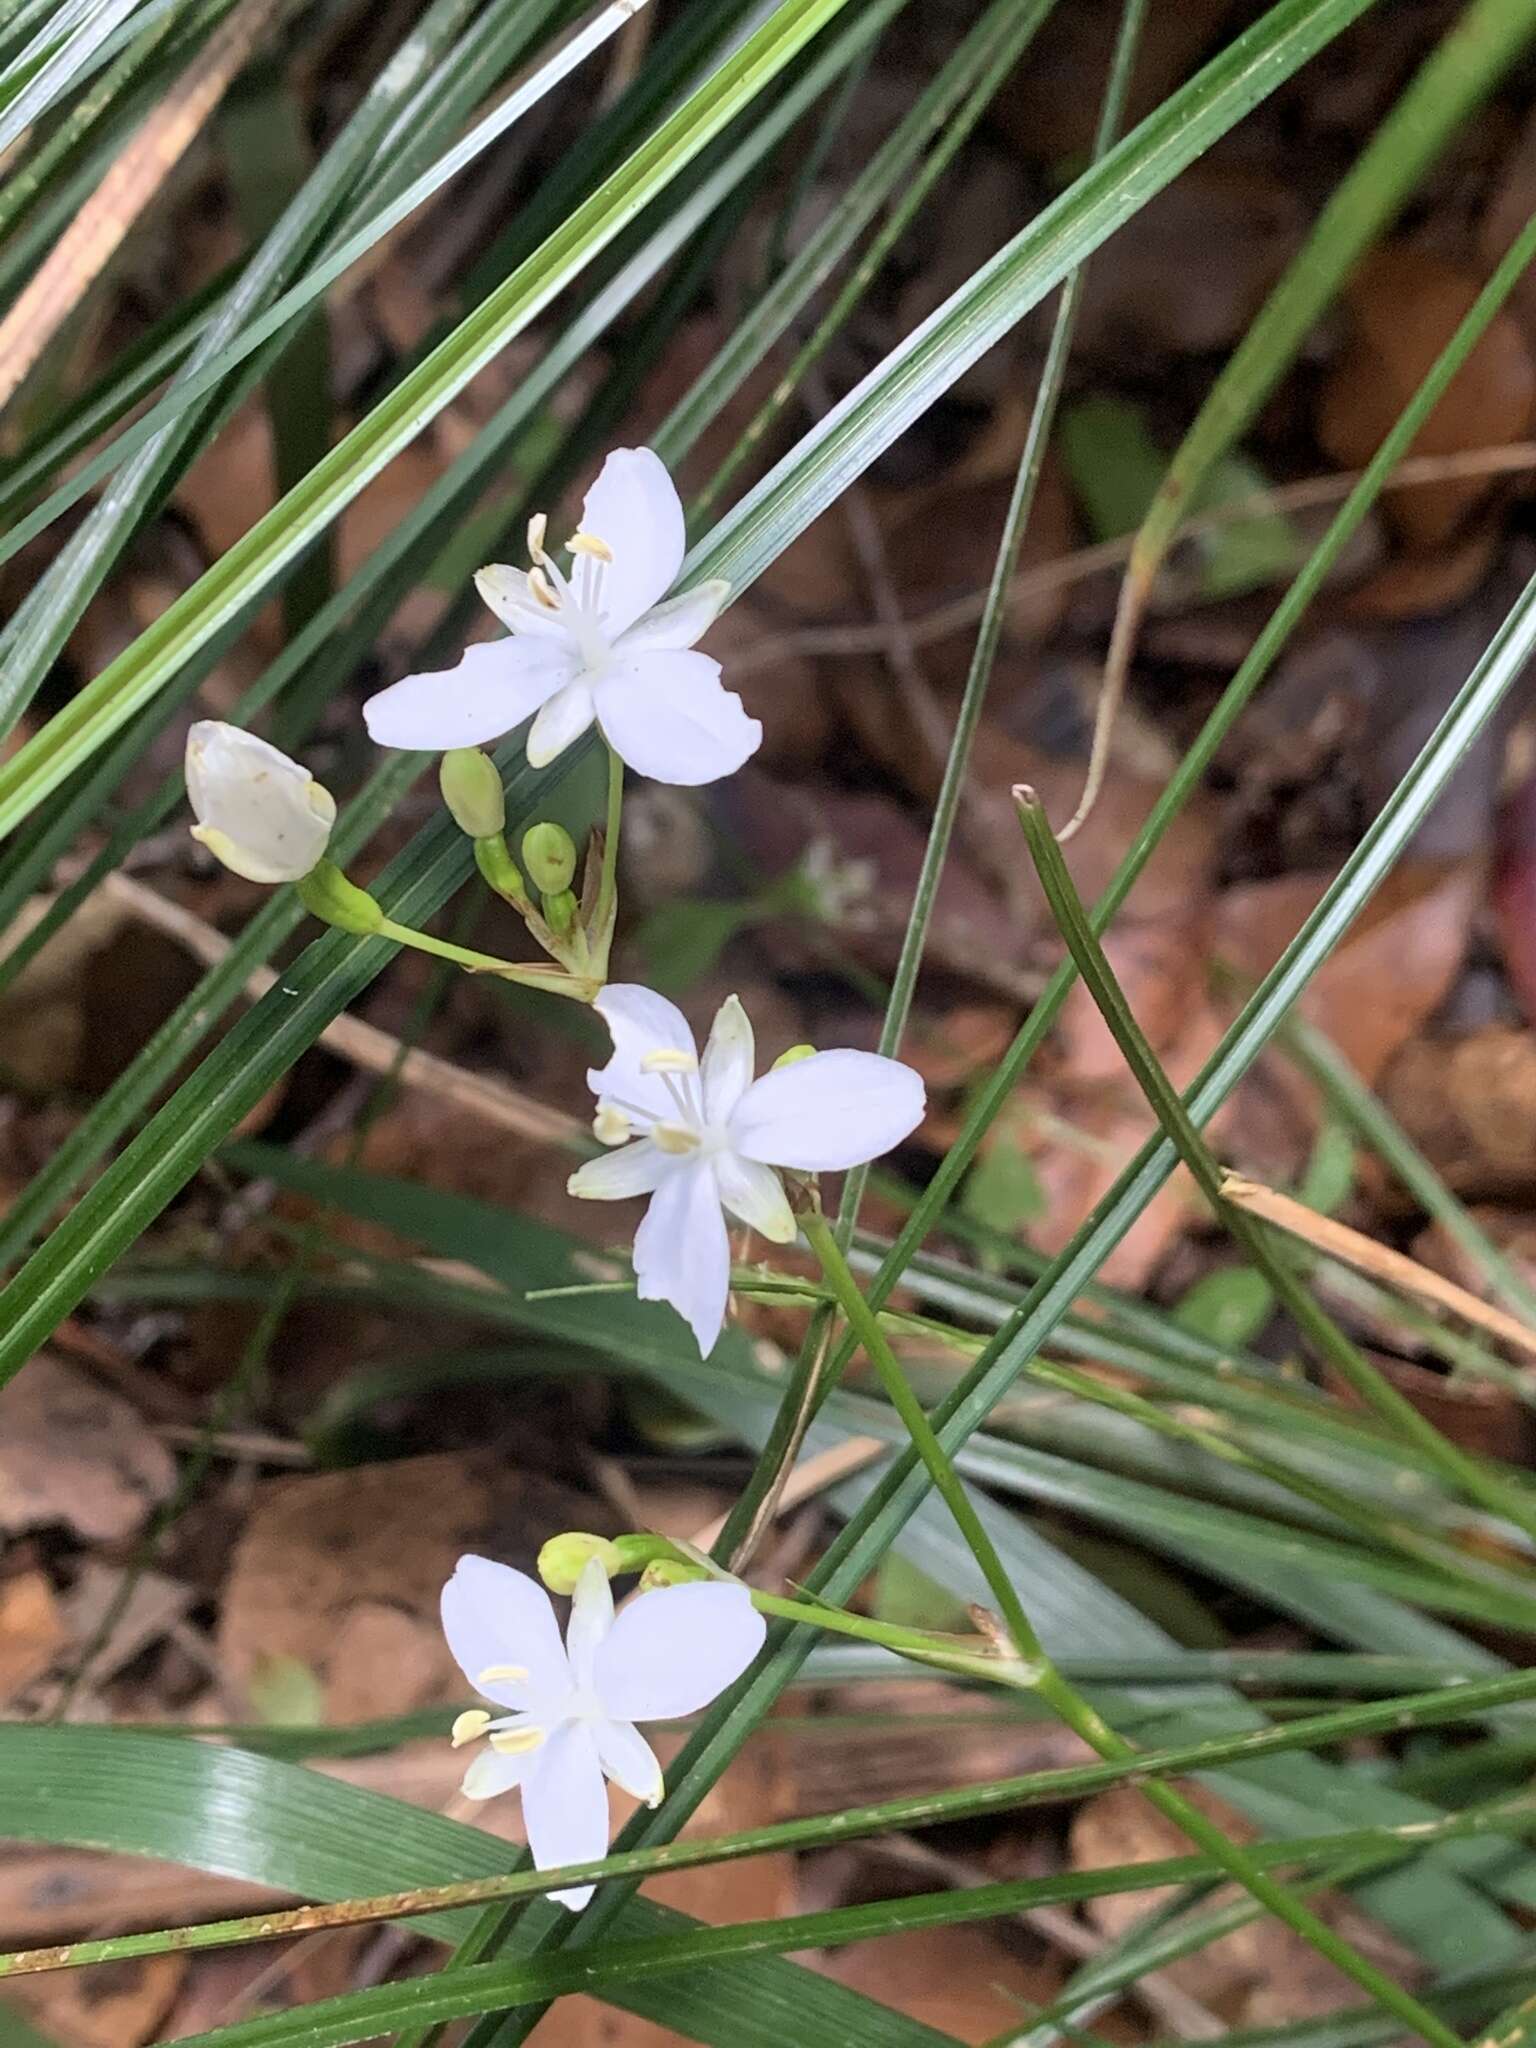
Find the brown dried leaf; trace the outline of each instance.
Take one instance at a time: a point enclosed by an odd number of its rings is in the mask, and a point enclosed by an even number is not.
[[[6,1704],[50,1666],[69,1634],[47,1577],[41,1571],[29,1571],[0,1583],[0,1703]]]
[[[60,2048],[135,2048],[160,2037],[160,2028],[178,1994],[189,1967],[189,1957],[175,1953],[124,1960],[42,1978],[9,1993]]]
[[[1406,1044],[1381,1078],[1382,1098],[1453,1189],[1471,1199],[1497,1199],[1536,1191],[1536,1034],[1499,1025],[1453,1039],[1423,1039]]]
[[[1443,863],[1422,860],[1402,862],[1381,888],[1347,938],[1311,980],[1299,1008],[1338,1045],[1367,1081],[1372,1083],[1394,1053],[1425,1023],[1454,983],[1464,959],[1481,879],[1472,861]],[[1215,941],[1216,955],[1252,984],[1269,971],[1321,897],[1331,877],[1298,873],[1226,890],[1217,903]]]
[[[509,1469],[497,1455],[442,1454],[275,1481],[263,1486],[236,1549],[220,1622],[219,1645],[229,1682],[238,1693],[248,1686],[260,1657],[292,1656],[316,1671],[328,1686],[328,1702],[361,1717],[379,1716],[462,1695],[464,1686],[436,1624],[439,1596],[460,1555],[474,1551],[529,1569],[544,1538],[561,1528],[609,1526],[594,1502],[550,1480]]]
[[[1318,439],[1340,465],[1355,467],[1367,462],[1477,295],[1480,281],[1439,256],[1408,242],[1397,242],[1373,252],[1361,263],[1346,293],[1354,331],[1325,382],[1319,404]],[[1536,415],[1536,358],[1516,317],[1506,309],[1495,318],[1412,445],[1415,454],[1448,454],[1523,438]],[[1384,501],[1388,518],[1408,546],[1427,550],[1445,542],[1492,487],[1485,480],[1463,479],[1391,494]]]
[[[1276,2024],[1334,2013],[1351,1995],[1350,1981],[1282,1923],[1265,1916],[1165,1968],[1167,1978],[1205,2004],[1216,2004],[1239,2027]],[[1190,1844],[1173,1823],[1154,1810],[1137,1788],[1122,1785],[1091,1799],[1076,1815],[1071,1832],[1072,1863],[1076,1868],[1155,1860],[1184,1853]],[[1309,1901],[1320,1916],[1402,1983],[1413,1984],[1422,1977],[1422,1963],[1340,1894],[1323,1894]],[[1105,1935],[1113,1939],[1173,1894],[1173,1888],[1122,1894],[1088,1902],[1087,1915]],[[1187,1795],[1237,1842],[1251,1841],[1257,1831],[1245,1817],[1197,1785]],[[1232,1886],[1215,1895],[1220,1903],[1242,1895]]]
[[[173,1458],[127,1402],[44,1351],[0,1391],[0,1527],[11,1533],[59,1524],[87,1541],[115,1541],[135,1532],[151,1509],[169,1496],[175,1477]]]

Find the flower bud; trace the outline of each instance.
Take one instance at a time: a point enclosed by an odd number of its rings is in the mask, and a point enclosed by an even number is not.
[[[680,1558],[657,1557],[647,1564],[639,1580],[639,1591],[644,1592],[707,1580],[710,1575],[701,1567]]]
[[[570,834],[554,823],[544,822],[533,826],[524,835],[522,842],[523,863],[530,879],[542,896],[557,896],[570,890],[576,869],[576,849]]]
[[[512,858],[503,833],[497,832],[474,841],[474,851],[477,868],[492,890],[515,905],[525,906],[527,901],[524,879]]]
[[[572,931],[576,921],[578,907],[576,897],[569,888],[556,893],[544,895],[542,906],[545,920],[551,931],[559,937],[565,937]]]
[[[567,1532],[548,1539],[538,1554],[537,1569],[541,1580],[551,1592],[567,1596],[573,1593],[584,1566],[595,1557],[611,1579],[622,1567],[622,1555],[615,1543],[597,1535],[581,1532]]]
[[[301,880],[325,854],[336,816],[335,801],[303,766],[252,733],[219,721],[199,721],[190,728],[185,751],[185,773],[189,799],[197,820],[191,834],[225,866],[248,880],[271,884]]]
[[[440,788],[445,803],[460,830],[475,841],[501,834],[505,824],[505,800],[500,776],[492,760],[478,747],[453,749],[443,754],[440,765]]]
[[[354,935],[366,936],[379,932],[385,921],[382,908],[370,894],[350,881],[334,863],[324,859],[296,883],[300,897],[313,915],[323,922]]]
[[[770,1070],[775,1071],[794,1065],[814,1055],[816,1048],[812,1045],[804,1043],[789,1047],[775,1059]]]

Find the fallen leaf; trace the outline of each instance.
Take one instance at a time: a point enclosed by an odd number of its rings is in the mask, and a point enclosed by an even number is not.
[[[1408,860],[1393,871],[1344,940],[1313,977],[1299,1003],[1300,1012],[1335,1042],[1368,1083],[1373,1082],[1393,1055],[1430,1017],[1453,985],[1466,955],[1472,913],[1480,891],[1479,867],[1471,860],[1446,863]],[[1251,986],[1269,972],[1323,895],[1331,876],[1297,874],[1231,887],[1218,900],[1215,924],[1215,955]]]
[[[1490,901],[1498,942],[1508,980],[1527,1018],[1536,1021],[1536,771],[1528,772],[1501,807],[1496,824],[1495,855]]]
[[[312,1668],[326,1686],[327,1707],[361,1719],[406,1711],[432,1700],[461,1698],[466,1687],[437,1629],[440,1592],[461,1554],[474,1551],[529,1570],[544,1538],[561,1528],[606,1526],[595,1503],[556,1482],[510,1468],[496,1455],[443,1453],[275,1481],[263,1485],[234,1552],[217,1638],[229,1684],[246,1693],[262,1660],[286,1655]]]
[[[1345,293],[1352,332],[1321,388],[1317,436],[1331,457],[1345,467],[1367,462],[1478,295],[1481,280],[1417,244],[1400,241],[1375,250],[1359,265]],[[1506,309],[1497,314],[1417,436],[1413,454],[1447,454],[1522,439],[1536,417],[1536,358],[1517,318]],[[1471,477],[1389,494],[1384,501],[1386,517],[1407,545],[1420,550],[1438,547],[1462,524],[1470,510],[1498,490],[1489,480]]]
[[[123,1398],[97,1385],[46,1351],[35,1356],[0,1392],[0,1527],[11,1533],[57,1525],[88,1541],[111,1542],[132,1534],[171,1491],[176,1473],[172,1456]]]
[[[170,1953],[111,1962],[38,1980],[17,1990],[19,2003],[60,2048],[135,2048],[156,2039],[186,1976],[190,1960],[185,1954]]]
[[[1267,1915],[1165,1966],[1166,1978],[1203,2003],[1216,2004],[1239,2025],[1277,2024],[1333,2013],[1352,1996],[1351,1980],[1280,1922]],[[1073,1867],[1085,1868],[1155,1860],[1188,1852],[1189,1840],[1134,1787],[1122,1785],[1090,1799],[1073,1818],[1070,1841]],[[1322,1892],[1308,1899],[1317,1914],[1401,1982],[1412,1985],[1423,1976],[1421,1963],[1341,1894]],[[1088,1902],[1086,1912],[1093,1924],[1112,1940],[1177,1894],[1174,1887],[1125,1893]],[[1187,1796],[1234,1841],[1250,1842],[1257,1831],[1246,1817],[1199,1786],[1190,1786]],[[1235,1887],[1221,1887],[1210,1903],[1224,1903],[1241,1895]]]
[[[68,1637],[68,1630],[46,1575],[34,1569],[0,1583],[0,1703],[8,1704],[19,1692],[45,1672]]]
[[[1420,1038],[1405,1044],[1380,1079],[1382,1099],[1452,1188],[1469,1200],[1528,1195],[1536,1188],[1536,1033],[1497,1025],[1453,1039]]]
[[[805,1958],[818,1971],[957,2040],[974,2043],[1012,2039],[1026,2012],[1049,2002],[1061,1987],[1064,1974],[1055,1959],[1027,1963],[992,1934],[977,1926],[912,1931],[856,1943],[828,1955]]]

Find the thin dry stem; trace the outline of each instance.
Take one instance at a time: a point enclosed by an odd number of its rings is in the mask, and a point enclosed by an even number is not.
[[[1457,1316],[1532,1358],[1536,1358],[1536,1332],[1523,1322],[1411,1258],[1279,1192],[1232,1172],[1222,1177],[1220,1192],[1226,1202],[1302,1241],[1325,1256],[1350,1267],[1379,1282]]]

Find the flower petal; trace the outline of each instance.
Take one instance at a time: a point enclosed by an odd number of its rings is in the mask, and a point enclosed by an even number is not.
[[[367,729],[375,742],[388,747],[445,751],[495,740],[527,718],[578,674],[580,660],[567,641],[516,636],[469,646],[455,669],[411,675],[369,698],[362,709]]]
[[[644,1593],[624,1607],[598,1654],[595,1667],[596,1690],[606,1712],[613,1720],[644,1721],[675,1718],[697,1712],[745,1671],[761,1649],[767,1628],[744,1586],[714,1582],[697,1582]]]
[[[473,1800],[489,1799],[519,1787],[539,1765],[542,1746],[518,1753],[505,1754],[486,1748],[475,1755],[466,1772],[460,1788],[464,1796]]]
[[[192,832],[227,868],[249,880],[266,884],[297,880],[308,873],[325,853],[336,815],[335,801],[304,766],[254,734],[220,721],[202,720],[190,727],[185,750],[185,772],[189,800],[198,822]]]
[[[747,1226],[775,1243],[791,1243],[796,1236],[796,1223],[782,1183],[774,1169],[725,1150],[715,1155],[713,1162],[720,1198],[725,1208]]]
[[[614,1606],[610,1581],[599,1559],[592,1557],[583,1567],[575,1585],[566,1636],[566,1652],[574,1684],[579,1691],[591,1686],[594,1654],[614,1623]]]
[[[821,1052],[762,1076],[744,1095],[730,1121],[731,1146],[746,1158],[803,1171],[838,1171],[882,1156],[914,1130],[924,1114],[925,1098],[921,1077],[903,1063],[875,1054],[846,1049]]]
[[[515,1710],[530,1710],[563,1698],[570,1692],[571,1675],[553,1607],[545,1588],[526,1574],[480,1556],[462,1556],[442,1593],[441,1618],[449,1649],[472,1687],[485,1697]],[[496,1667],[524,1668],[527,1680],[481,1680]]]
[[[740,698],[721,687],[719,664],[702,653],[683,651],[658,651],[640,654],[618,654],[593,687],[598,720],[605,737],[629,767],[650,779],[679,786],[696,786],[720,779],[738,770],[762,742],[762,725],[745,713]]]
[[[706,1119],[710,1122],[724,1122],[752,1082],[755,1069],[755,1041],[752,1025],[738,997],[732,993],[717,1011],[701,1061],[701,1080]]]
[[[609,984],[598,994],[593,1005],[608,1026],[615,1050],[604,1068],[587,1070],[588,1084],[599,1099],[615,1098],[654,1117],[676,1117],[674,1098],[659,1074],[645,1072],[642,1063],[648,1054],[663,1050],[679,1051],[698,1057],[694,1034],[680,1010],[664,997],[638,984]]]
[[[710,579],[650,609],[618,638],[615,652],[625,655],[660,650],[681,650],[693,647],[723,609],[730,592],[730,584],[723,579]]]
[[[663,462],[651,449],[612,450],[584,500],[580,530],[606,544],[614,557],[606,567],[602,585],[603,628],[611,642],[663,598],[682,565],[686,537],[682,503]]]
[[[595,715],[592,690],[584,675],[579,675],[544,703],[529,732],[526,751],[529,765],[539,769],[547,765],[588,729]]]
[[[540,603],[531,593],[527,572],[509,565],[489,564],[477,571],[474,578],[477,590],[489,609],[510,632],[537,637],[568,639],[568,629],[560,614]]]
[[[534,1864],[542,1870],[601,1859],[608,1851],[609,1810],[603,1775],[590,1727],[575,1721],[558,1729],[536,1754],[538,1768],[528,1774],[523,1783],[523,1816]],[[595,1887],[581,1886],[550,1894],[558,1902],[577,1912],[589,1901]]]
[[[666,1175],[678,1167],[680,1161],[667,1155],[648,1141],[640,1139],[605,1155],[588,1160],[568,1178],[567,1192],[580,1199],[619,1200],[653,1193]]]
[[[692,1328],[702,1356],[707,1357],[719,1336],[724,1320],[730,1277],[729,1243],[714,1174],[708,1162],[691,1161],[659,1186],[636,1236],[633,1259],[639,1299],[668,1301]]]
[[[592,1731],[600,1764],[606,1776],[635,1799],[653,1807],[659,1804],[664,1792],[663,1772],[654,1751],[630,1722],[609,1720],[592,1723]]]

